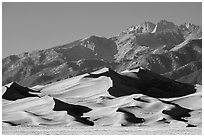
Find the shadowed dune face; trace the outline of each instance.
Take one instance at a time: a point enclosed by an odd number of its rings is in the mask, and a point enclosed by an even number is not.
[[[92,73],[82,75],[47,85],[28,88],[23,87],[15,83],[11,84],[2,95],[3,98],[2,115],[3,126],[33,125],[38,126],[57,126],[61,125],[68,126],[146,126],[144,127],[152,126],[165,127],[170,126],[189,127],[196,126],[201,127],[202,108],[201,104],[202,94],[200,85],[194,86],[180,83],[169,79],[149,71],[138,68],[136,71],[126,71],[119,74],[109,69],[102,69]]]
[[[75,117],[76,119],[76,121],[89,125],[93,126],[94,124],[93,122],[89,121],[85,118],[79,117],[83,115],[83,113],[85,113],[91,111],[91,109],[87,107],[78,105],[74,105],[66,103],[63,102],[57,99],[54,99],[55,105],[53,109],[55,111],[67,111],[67,115],[68,114]]]
[[[30,93],[28,92],[38,93],[40,93],[36,91],[28,88],[27,87],[23,87],[14,82],[13,82],[10,87],[5,86],[7,89],[5,93],[3,94],[2,98],[4,99],[11,100],[15,100],[24,98],[29,97],[38,97],[38,95]]]
[[[97,78],[101,76],[105,76],[110,77],[113,81],[113,87],[109,88],[108,90],[110,94],[116,97],[127,95],[135,94],[139,93],[147,95],[153,97],[161,98],[172,97],[177,97],[185,95],[194,93],[196,91],[194,87],[194,86],[188,84],[184,84],[164,77],[150,71],[141,69],[138,68],[138,72],[126,72],[121,75],[111,70],[108,71],[100,74],[91,74],[84,77],[86,77]]]

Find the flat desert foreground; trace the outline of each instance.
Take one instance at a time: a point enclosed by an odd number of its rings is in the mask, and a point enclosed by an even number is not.
[[[108,127],[3,127],[3,131],[2,134],[5,135],[202,135],[202,128],[195,127],[181,128],[175,128],[165,127],[161,128],[149,127],[145,128],[135,127],[110,127],[106,126]]]

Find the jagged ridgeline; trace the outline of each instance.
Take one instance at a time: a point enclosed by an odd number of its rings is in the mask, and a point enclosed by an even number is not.
[[[2,64],[2,84],[4,85],[14,81],[24,86],[33,86],[41,84],[47,84],[89,72],[97,70],[104,67],[108,67],[117,72],[119,72],[139,66],[174,80],[185,83],[196,84],[201,84],[202,80],[201,76],[202,70],[202,31],[201,27],[190,23],[185,23],[180,25],[176,25],[172,22],[162,20],[157,23],[145,22],[135,26],[132,26],[123,31],[119,34],[113,37],[109,38],[94,36],[92,36],[66,44],[47,49],[24,53],[17,55],[12,55],[3,59]]]

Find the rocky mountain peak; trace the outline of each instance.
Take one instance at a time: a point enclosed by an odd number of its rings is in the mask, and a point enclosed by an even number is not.
[[[155,24],[151,22],[145,21],[145,22],[135,26],[132,26],[127,29],[128,33],[143,33],[152,32],[154,30],[155,26]]]
[[[179,27],[183,29],[194,29],[200,27],[192,23],[186,22],[182,24],[179,26]]]
[[[179,28],[182,32],[185,38],[186,39],[201,38],[202,36],[202,27],[191,23],[184,23],[180,25]]]
[[[168,29],[168,30],[177,28],[177,26],[172,22],[170,22],[165,20],[161,20],[155,25],[157,25],[157,29],[156,32],[163,31]]]

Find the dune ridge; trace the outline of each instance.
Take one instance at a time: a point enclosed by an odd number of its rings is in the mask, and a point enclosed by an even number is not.
[[[3,127],[12,126],[125,126],[148,127],[177,127],[181,128],[188,127],[202,127],[202,106],[201,102],[202,98],[202,90],[201,85],[195,85],[184,84],[164,77],[160,75],[144,69],[138,68],[134,70],[125,71],[120,74],[108,68],[104,68],[92,73],[88,73],[46,85],[41,85],[29,88],[21,86],[14,82],[3,87],[2,98],[2,119]]]

